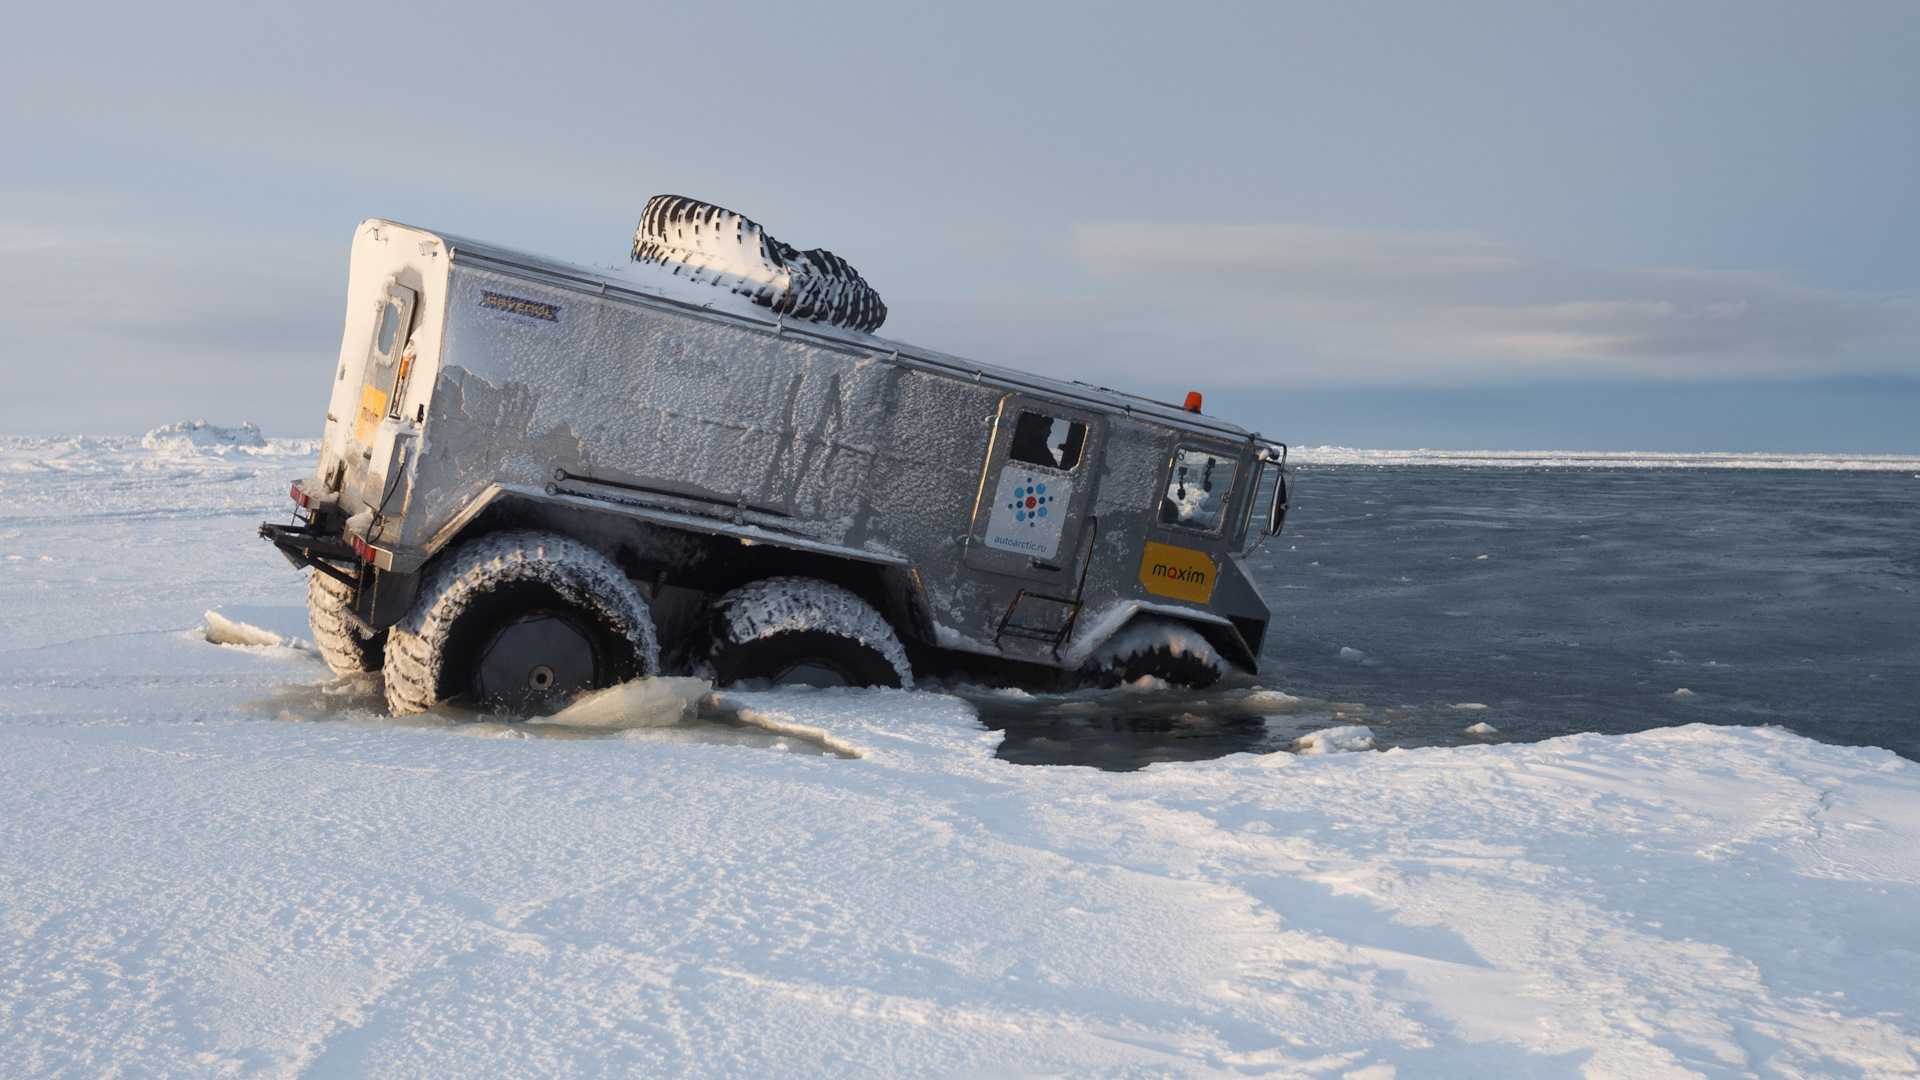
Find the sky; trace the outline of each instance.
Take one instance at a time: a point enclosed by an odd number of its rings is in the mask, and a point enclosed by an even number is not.
[[[1177,399],[1200,389],[1211,411],[1292,443],[1431,448],[1920,452],[1920,63],[1920,4],[884,4],[8,5],[0,70],[0,433],[135,433],[178,419],[260,423],[271,435],[317,435],[341,330],[348,241],[358,220],[385,217],[586,263],[619,263],[649,195],[688,194],[747,214],[796,247],[826,246],[853,262],[890,304],[885,335],[995,363]]]

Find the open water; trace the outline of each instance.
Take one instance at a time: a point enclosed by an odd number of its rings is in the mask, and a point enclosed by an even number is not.
[[[1542,738],[1577,732],[1621,733],[1693,722],[1781,726],[1822,741],[1880,746],[1920,760],[1920,478],[1908,472],[1681,468],[1458,467],[1424,466],[1304,466],[1285,533],[1254,552],[1249,562],[1274,614],[1256,683],[1306,699],[1279,714],[1244,706],[1244,688],[1201,694],[979,701],[985,722],[1007,732],[1001,755],[1015,761],[1134,768],[1151,762],[1283,749],[1305,730],[1337,724],[1367,725],[1378,748]],[[1466,733],[1478,721],[1498,729],[1492,736]]]

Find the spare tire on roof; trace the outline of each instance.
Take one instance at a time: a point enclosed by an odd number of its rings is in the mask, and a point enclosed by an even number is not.
[[[632,253],[632,261],[662,265],[680,276],[727,289],[777,313],[867,332],[883,325],[888,310],[875,290],[843,259],[824,249],[799,250],[768,235],[760,225],[738,213],[690,198],[660,194],[648,200],[636,231]]]

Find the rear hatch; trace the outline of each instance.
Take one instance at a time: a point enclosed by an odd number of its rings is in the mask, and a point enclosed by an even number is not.
[[[408,478],[421,441],[440,345],[448,255],[445,244],[432,234],[380,220],[362,224],[354,242],[344,331],[316,485],[324,495],[337,498],[354,534],[379,548],[399,545],[409,493]]]

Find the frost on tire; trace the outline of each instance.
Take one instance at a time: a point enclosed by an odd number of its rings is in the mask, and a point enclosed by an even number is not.
[[[884,322],[888,311],[878,294],[847,261],[823,249],[799,250],[768,235],[760,225],[738,213],[683,196],[659,195],[648,200],[636,231],[632,251],[632,261],[660,265],[680,276],[727,289],[777,313],[866,332],[877,330]]]
[[[1100,647],[1082,670],[1082,677],[1098,686],[1113,687],[1151,677],[1182,688],[1203,689],[1218,681],[1231,666],[1202,634],[1186,624],[1162,619],[1140,619],[1129,624]]]
[[[382,668],[387,635],[385,630],[368,635],[349,614],[352,597],[350,587],[325,572],[315,571],[310,575],[308,603],[309,620],[317,649],[332,671],[339,675],[377,671]]]
[[[824,581],[800,577],[777,577],[755,582],[727,593],[715,604],[714,646],[710,659],[717,685],[755,679],[784,684],[912,687],[911,665],[896,633],[878,612],[850,590]]]
[[[658,671],[658,648],[648,606],[621,570],[606,556],[579,541],[547,533],[512,531],[481,536],[441,555],[425,572],[416,605],[389,634],[384,667],[388,705],[395,716],[419,712],[448,700],[524,712],[552,711],[579,693],[612,685]]]

